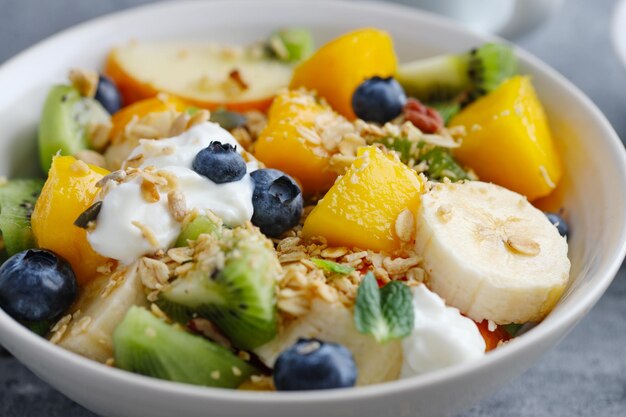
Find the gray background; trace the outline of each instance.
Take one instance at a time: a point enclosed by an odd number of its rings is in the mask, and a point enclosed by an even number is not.
[[[626,416],[626,270],[622,268],[612,286],[594,309],[562,343],[525,374],[463,414],[462,417],[496,416],[507,417],[597,417]],[[568,0],[561,14],[537,30],[514,41],[551,65],[584,91],[604,112],[621,137],[626,136],[626,72],[615,55],[610,40],[610,26],[615,0]],[[93,17],[151,1],[141,0],[0,0],[0,63],[28,46],[60,30]],[[94,415],[68,399],[40,380],[10,356],[0,353],[0,417],[90,417]]]

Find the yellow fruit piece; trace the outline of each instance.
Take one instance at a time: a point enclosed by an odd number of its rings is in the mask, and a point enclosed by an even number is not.
[[[151,113],[157,113],[171,110],[181,112],[188,108],[189,104],[179,98],[169,95],[163,94],[156,97],[149,98],[134,103],[121,109],[112,116],[112,129],[110,135],[114,143],[119,138],[128,124],[135,118],[138,120]]]
[[[481,180],[495,183],[522,194],[531,200],[547,195],[558,185],[562,172],[560,159],[554,144],[543,108],[528,77],[516,76],[503,83],[498,89],[472,103],[452,119],[450,126],[465,126],[466,134],[460,147],[455,150],[454,154],[461,163],[474,169]]]
[[[254,156],[269,168],[279,169],[293,177],[302,185],[304,194],[309,196],[327,191],[335,181],[337,174],[329,170],[329,163],[330,153],[319,143],[315,143],[307,140],[306,136],[318,136],[322,128],[315,126],[318,120],[342,117],[335,113],[326,105],[320,104],[311,93],[302,90],[282,91],[275,99],[268,113],[268,124],[261,133],[255,145]]]
[[[94,184],[109,172],[102,168],[86,164],[70,156],[58,156],[53,159],[51,168],[46,182],[32,214],[31,220],[33,233],[38,247],[48,249],[65,258],[71,265],[77,277],[79,284],[83,284],[95,277],[97,267],[105,263],[107,259],[94,252],[87,240],[86,231],[73,224],[77,217],[91,205],[99,189]]]
[[[304,87],[316,91],[320,96],[325,98],[334,109],[347,118],[352,119],[356,117],[352,109],[352,95],[356,88],[366,79],[376,76],[387,77],[396,73],[397,61],[391,37],[385,31],[369,28],[357,30],[343,35],[324,45],[312,56],[295,68],[290,88]]]
[[[342,178],[337,181],[306,219],[302,233],[305,238],[321,236],[326,238],[330,246],[345,246],[378,251],[392,252],[401,246],[401,241],[396,232],[396,221],[400,213],[408,209],[414,216],[419,204],[422,184],[415,171],[411,170],[392,155],[386,154],[374,147],[366,147],[359,150],[358,157]]]

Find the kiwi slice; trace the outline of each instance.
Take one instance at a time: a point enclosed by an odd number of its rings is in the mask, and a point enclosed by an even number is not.
[[[489,43],[463,54],[455,55],[444,55],[411,62],[401,65],[396,74],[396,78],[404,88],[407,95],[415,97],[426,103],[439,103],[456,99],[460,96],[464,96],[466,101],[471,100],[492,91],[499,86],[502,82],[516,73],[517,61],[513,51],[509,46],[503,44]]]
[[[308,58],[314,52],[314,43],[312,35],[308,29],[299,27],[289,27],[277,30],[271,34],[267,41],[267,47],[271,55],[284,62],[297,62]]]
[[[7,254],[10,256],[23,250],[35,247],[34,237],[32,232],[30,219],[36,202],[40,194],[44,181],[37,179],[13,179],[0,187],[0,229]]]
[[[421,156],[421,160],[426,161],[428,168],[425,174],[430,180],[442,181],[445,177],[454,182],[471,179],[468,174],[454,158],[448,150],[441,147],[435,147],[428,151]]]
[[[52,157],[60,151],[62,155],[72,155],[89,147],[89,126],[96,124],[110,124],[110,116],[100,103],[94,99],[81,96],[76,88],[66,85],[56,85],[51,88],[45,101],[39,126],[38,138],[40,159],[40,164],[43,171],[47,173],[51,165]]]
[[[261,372],[228,350],[202,337],[190,334],[180,326],[167,324],[141,307],[132,307],[115,330],[113,337],[115,366],[128,371],[165,380],[207,386],[225,388],[236,388],[253,374]]]
[[[185,225],[182,230],[175,244],[175,247],[181,247],[188,246],[189,241],[194,241],[202,234],[219,234],[219,230],[221,229],[221,223],[219,218],[200,215]]]
[[[230,340],[235,347],[242,349],[252,349],[272,339],[276,333],[275,288],[275,280],[281,270],[272,243],[255,228],[240,227],[235,229],[220,229],[219,238],[215,235],[204,235],[204,241],[194,246],[194,266],[189,272],[173,281],[160,295],[158,303],[161,308],[177,320],[184,322],[195,316],[206,318],[215,324]],[[222,264],[222,268],[210,265]],[[223,258],[223,262],[214,260]]]

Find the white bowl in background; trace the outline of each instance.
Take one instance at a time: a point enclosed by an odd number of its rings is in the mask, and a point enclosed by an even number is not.
[[[623,146],[605,118],[591,101],[559,74],[526,52],[517,50],[523,72],[530,74],[549,115],[552,128],[561,148],[566,170],[563,201],[572,229],[570,244],[571,284],[556,308],[543,322],[523,335],[479,360],[409,379],[373,386],[341,390],[281,393],[236,391],[192,386],[143,377],[101,365],[64,350],[31,333],[0,310],[0,342],[32,371],[70,398],[99,414],[112,417],[230,416],[285,417],[353,416],[364,417],[397,416],[451,416],[490,393],[535,363],[544,352],[555,345],[592,307],[607,288],[623,260],[626,248],[626,160]],[[0,175],[18,175],[31,172],[36,168],[35,132],[43,100],[51,83],[64,80],[69,67],[100,67],[110,46],[132,39],[198,39],[240,43],[248,43],[263,38],[274,28],[286,25],[302,25],[312,29],[318,45],[348,30],[365,26],[380,27],[392,34],[401,61],[447,52],[461,52],[484,42],[488,39],[458,27],[449,21],[405,7],[390,4],[328,1],[223,1],[208,2],[179,1],[145,6],[93,20],[61,33],[23,52],[0,68],[0,125],[3,131],[0,146]]]

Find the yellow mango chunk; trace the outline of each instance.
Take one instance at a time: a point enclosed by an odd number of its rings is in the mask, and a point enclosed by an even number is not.
[[[91,205],[99,189],[94,184],[109,172],[99,167],[85,164],[70,156],[58,156],[53,159],[47,180],[38,199],[31,217],[32,230],[38,247],[48,249],[65,258],[71,265],[77,277],[79,284],[83,284],[94,278],[97,274],[96,268],[105,263],[107,259],[94,252],[87,240],[86,231],[73,224],[77,217]]]
[[[376,76],[386,77],[391,76],[396,72],[397,61],[391,37],[385,31],[369,28],[357,30],[343,35],[322,46],[315,54],[295,68],[291,82],[290,88],[304,87],[313,90],[326,99],[333,109],[349,119],[357,118],[352,109],[352,96],[357,87],[366,79]]]
[[[454,151],[454,155],[461,163],[474,169],[481,180],[495,183],[522,194],[531,200],[548,195],[557,186],[562,174],[561,162],[553,141],[544,110],[528,77],[516,76],[503,83],[499,88],[468,106],[451,120],[450,126],[464,126],[466,131],[461,146]]]
[[[337,181],[306,219],[302,233],[305,238],[320,236],[326,238],[330,246],[344,246],[379,251],[392,252],[402,245],[395,231],[396,220],[401,212],[408,209],[414,216],[419,204],[423,185],[416,173],[390,154],[384,154],[381,150],[374,147],[366,147],[359,150],[358,158],[351,166],[343,177]]]
[[[329,163],[330,153],[317,141],[312,141],[308,136],[318,137],[321,132],[321,127],[316,126],[319,120],[326,120],[340,117],[328,106],[318,102],[312,94],[302,90],[284,91],[276,97],[268,113],[268,124],[261,133],[255,145],[254,156],[268,167],[278,169],[295,178],[302,185],[304,194],[309,196],[327,191],[335,181],[337,174],[329,169]]]
[[[161,96],[148,98],[134,103],[121,109],[112,116],[112,128],[110,133],[110,137],[114,142],[117,141],[124,131],[127,125],[133,120],[139,120],[151,113],[164,112],[170,110],[182,112],[190,105],[182,100],[170,95],[163,95]]]

